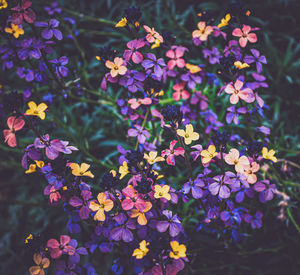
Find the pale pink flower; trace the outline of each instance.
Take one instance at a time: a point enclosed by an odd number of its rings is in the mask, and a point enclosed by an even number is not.
[[[255,33],[250,33],[251,29],[251,27],[247,25],[243,25],[242,29],[238,28],[235,28],[232,33],[233,36],[240,37],[239,42],[240,46],[242,47],[246,47],[248,41],[251,43],[256,43],[257,41],[257,37]]]
[[[202,21],[200,21],[197,26],[198,26],[198,30],[194,30],[192,34],[193,38],[197,38],[202,41],[206,41],[209,35],[213,32],[213,28],[210,26],[206,26],[206,22]]]
[[[232,84],[228,84],[225,88],[225,92],[228,94],[231,94],[230,98],[230,102],[231,104],[235,104],[238,103],[240,98],[243,100],[248,103],[252,103],[255,99],[254,93],[253,92],[250,88],[246,88],[242,89],[244,84],[243,82],[238,79],[237,79],[234,85],[234,87]]]
[[[225,162],[230,165],[235,165],[235,168],[236,172],[241,173],[245,172],[244,171],[244,167],[248,165],[250,165],[250,163],[247,157],[245,156],[241,156],[240,158],[240,154],[238,150],[234,148],[233,147],[225,157]]]

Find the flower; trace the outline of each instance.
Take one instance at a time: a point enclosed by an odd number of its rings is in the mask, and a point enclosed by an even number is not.
[[[136,227],[134,223],[131,219],[126,222],[126,215],[123,213],[121,213],[114,217],[114,219],[118,224],[119,226],[112,229],[110,233],[111,238],[116,241],[118,241],[122,240],[125,242],[132,242],[134,238],[133,233],[129,230],[131,229],[135,229],[135,227]]]
[[[72,174],[75,176],[87,176],[91,178],[94,178],[94,175],[89,171],[88,170],[90,166],[89,164],[83,163],[79,166],[80,165],[76,163],[72,163],[71,162],[70,167],[72,170]]]
[[[202,163],[205,164],[209,163],[213,157],[214,158],[218,153],[216,151],[216,147],[213,145],[209,145],[208,149],[206,150],[202,150],[200,154],[203,158],[202,159]]]
[[[56,259],[60,257],[64,253],[70,255],[74,255],[75,253],[75,249],[73,246],[69,245],[68,245],[71,240],[71,239],[69,236],[65,235],[61,235],[60,237],[60,241],[59,243],[56,239],[52,239],[48,240],[47,245],[48,248],[50,248],[50,254],[53,259]]]
[[[34,144],[35,148],[39,149],[42,148],[46,148],[45,151],[47,157],[52,160],[56,159],[59,155],[59,152],[64,152],[65,148],[64,144],[60,141],[61,140],[55,139],[50,141],[50,138],[48,134],[45,135],[41,137],[39,137],[34,140]]]
[[[259,51],[255,49],[252,49],[250,50],[253,55],[253,56],[246,55],[244,58],[244,62],[250,64],[254,62],[256,63],[256,67],[257,73],[261,73],[262,71],[262,67],[261,63],[266,64],[267,64],[267,61],[265,56],[260,55],[260,53]]]
[[[247,182],[251,184],[254,184],[257,180],[257,176],[253,173],[255,173],[259,170],[260,166],[258,163],[254,162],[252,162],[251,165],[245,165],[244,168],[244,173],[242,174],[246,175],[247,179]]]
[[[131,212],[131,218],[135,218],[138,217],[137,220],[137,222],[141,225],[146,225],[147,223],[147,219],[145,215],[152,207],[152,203],[147,201],[145,203],[145,209],[141,211],[142,210],[136,209],[132,209]]]
[[[153,27],[151,30],[151,28],[145,25],[143,27],[146,32],[147,32],[146,39],[149,43],[154,43],[157,38],[160,42],[164,42],[163,38],[158,32],[157,33]]]
[[[230,21],[231,17],[231,16],[230,14],[226,14],[224,18],[221,19],[221,23],[219,23],[217,27],[220,28],[227,26],[229,21]]]
[[[191,180],[191,179],[183,185],[182,190],[183,194],[186,195],[191,191],[192,191],[192,197],[196,199],[202,198],[204,193],[203,189],[205,186],[205,184],[203,180],[201,179],[202,175],[200,173],[194,181]]]
[[[163,199],[169,200],[171,199],[171,195],[169,194],[170,188],[170,186],[168,185],[161,186],[159,185],[155,185],[154,187],[155,191],[154,196],[156,199],[165,198]]]
[[[12,116],[7,119],[7,124],[9,128],[10,129],[7,129],[3,130],[3,132],[5,140],[10,147],[15,147],[17,146],[16,135],[15,137],[15,132],[20,130],[24,127],[25,123],[25,121],[20,117]]]
[[[35,22],[35,26],[45,28],[42,32],[41,35],[44,39],[52,39],[53,35],[57,40],[62,40],[63,37],[61,31],[57,29],[55,29],[59,26],[60,22],[59,21],[55,19],[52,19],[48,22],[50,23],[44,22]]]
[[[128,102],[129,103],[131,108],[135,110],[136,109],[140,107],[140,105],[151,105],[152,101],[152,99],[151,98],[147,98],[141,99],[131,98],[133,99],[129,99]]]
[[[55,68],[57,77],[60,79],[62,77],[67,77],[68,75],[69,69],[64,65],[67,65],[69,60],[66,56],[62,56],[58,59],[54,59],[49,61],[51,63],[52,63]]]
[[[240,61],[236,61],[235,63],[234,61],[234,66],[239,69],[242,69],[250,67],[251,66],[247,63],[243,63]]]
[[[172,249],[169,254],[170,258],[177,259],[181,258],[185,258],[186,256],[186,246],[184,244],[180,244],[176,241],[172,241],[171,240],[170,245]]]
[[[184,141],[186,145],[192,144],[190,143],[193,141],[195,141],[199,139],[199,134],[195,132],[194,132],[192,124],[188,124],[187,126],[186,124],[186,130],[178,129],[176,134],[184,138]]]
[[[137,129],[129,129],[128,131],[128,135],[131,137],[136,137],[137,135],[138,142],[143,145],[150,136],[149,132],[146,130],[141,126],[136,124],[136,125],[133,126]]]
[[[17,25],[16,25],[12,23],[11,26],[11,28],[6,27],[5,30],[6,34],[7,33],[13,34],[15,38],[19,38],[19,36],[24,34],[24,30]]]
[[[139,243],[139,248],[136,248],[131,256],[136,257],[136,259],[141,259],[148,253],[149,249],[146,247],[150,244],[144,240]]]
[[[210,26],[206,26],[206,22],[202,21],[200,21],[197,26],[198,26],[198,30],[194,30],[192,34],[193,38],[197,38],[201,41],[206,41],[209,35],[213,32],[213,28]]]
[[[175,156],[180,156],[178,155],[184,156],[184,149],[181,147],[177,147],[179,148],[174,149],[175,146],[178,141],[175,140],[171,141],[169,149],[167,149],[163,150],[161,154],[163,158],[164,157],[167,156],[167,160],[166,158],[167,164],[175,166]]]
[[[236,109],[235,105],[231,106],[232,107],[227,108],[228,113],[226,115],[226,121],[229,125],[233,120],[234,124],[238,125],[239,123],[239,114],[243,114],[247,113],[247,107],[241,107],[237,109]]]
[[[149,154],[145,153],[144,154],[144,159],[147,160],[150,165],[152,165],[157,162],[164,161],[166,160],[164,158],[159,156],[157,157],[158,152],[156,151],[150,151]]]
[[[124,210],[130,210],[134,207],[142,211],[145,209],[145,201],[143,200],[141,195],[137,193],[137,192],[133,187],[132,185],[128,185],[127,187],[122,190],[122,194],[126,197],[125,198],[122,202],[121,205]]]
[[[130,59],[136,64],[141,63],[143,60],[143,55],[138,51],[136,51],[140,48],[144,47],[145,43],[142,39],[137,40],[136,38],[135,40],[129,41],[127,44],[127,48],[128,46],[129,50],[125,50],[123,56],[124,58],[127,62],[131,60]]]
[[[125,27],[127,24],[127,18],[125,17],[121,19],[115,26],[116,27]]]
[[[127,70],[126,66],[123,65],[123,59],[119,57],[115,57],[114,60],[114,62],[107,60],[105,64],[107,68],[111,69],[110,73],[112,77],[116,77],[118,75],[123,75],[125,74]]]
[[[240,37],[239,42],[240,46],[242,47],[246,47],[248,40],[250,43],[254,43],[257,42],[257,37],[255,33],[250,33],[251,29],[251,27],[247,25],[243,25],[242,29],[238,28],[235,28],[232,33],[233,36]]]
[[[147,60],[146,58],[142,63],[142,66],[147,70],[151,68],[154,68],[154,74],[159,78],[163,75],[163,71],[162,67],[165,67],[166,65],[162,57],[157,59],[155,55],[151,53],[147,53],[146,56]]]
[[[277,162],[277,158],[275,156],[275,151],[273,149],[269,150],[265,147],[263,147],[262,150],[262,156],[264,159],[268,159],[274,162]]]
[[[44,120],[45,118],[45,112],[44,112],[48,107],[45,103],[41,103],[37,106],[35,102],[34,101],[30,101],[28,104],[29,109],[27,110],[26,111],[26,115],[32,115],[37,116],[41,119]]]
[[[224,158],[226,163],[230,165],[235,165],[235,168],[236,172],[243,173],[244,171],[244,166],[246,166],[250,165],[248,158],[245,156],[238,157],[241,155],[237,149],[233,148],[232,148],[229,152]]]
[[[7,0],[0,0],[0,10],[4,9],[8,7],[8,5],[6,1]]]
[[[170,50],[166,52],[166,56],[172,60],[169,60],[167,64],[169,70],[173,70],[176,66],[180,68],[183,68],[185,65],[185,60],[182,58],[184,54],[188,49],[184,47],[180,46],[172,46]]]
[[[30,275],[45,275],[44,269],[48,268],[50,264],[50,260],[47,258],[43,258],[40,253],[36,253],[33,255],[33,259],[35,263],[38,266],[31,266],[29,269]]]
[[[217,47],[213,46],[211,50],[207,49],[208,48],[203,49],[203,52],[202,50],[204,57],[204,58],[209,59],[210,64],[214,64],[219,63],[219,60],[221,56],[220,57],[220,53]]]
[[[232,84],[228,84],[225,88],[225,92],[228,94],[231,94],[230,98],[230,102],[231,104],[235,104],[239,102],[239,99],[241,99],[248,103],[252,103],[255,99],[255,97],[252,90],[250,88],[246,88],[242,89],[244,84],[243,82],[238,79],[237,79],[234,85],[234,87]]]
[[[185,85],[185,83],[183,82],[179,83],[177,83],[173,86],[173,90],[175,90],[175,91],[172,96],[175,101],[179,101],[181,97],[183,99],[188,99],[190,97],[190,93],[186,90],[184,89]]]
[[[199,66],[188,63],[186,63],[185,66],[190,72],[190,73],[194,74],[200,72],[202,70]]]
[[[89,205],[89,208],[96,213],[94,216],[94,220],[99,221],[105,221],[105,212],[107,212],[111,210],[113,208],[114,204],[112,200],[108,199],[107,198],[104,192],[98,194],[97,199],[99,203],[98,203],[95,201],[91,201]]]
[[[88,219],[90,211],[89,207],[88,206],[90,197],[91,199],[92,193],[88,190],[82,190],[81,193],[81,197],[83,198],[80,198],[76,196],[72,196],[69,201],[69,204],[74,207],[81,207],[79,213],[79,215],[82,220],[87,219]]]
[[[214,182],[209,185],[209,191],[210,191],[212,195],[219,195],[220,198],[225,199],[229,198],[230,196],[230,188],[225,184],[232,184],[232,182],[230,178],[225,176],[223,179],[223,175],[218,175],[213,178]]]
[[[167,210],[163,210],[162,212],[163,214],[167,219],[168,220],[159,221],[157,222],[156,227],[159,232],[165,232],[169,227],[169,232],[171,237],[176,237],[183,229],[181,223],[178,218],[177,215],[172,216],[172,211]]]
[[[119,173],[121,174],[120,179],[121,179],[126,175],[129,173],[128,166],[127,162],[125,161],[124,160],[122,166],[119,167]]]
[[[30,24],[34,22],[36,18],[36,16],[34,12],[30,7],[32,6],[32,2],[28,0],[23,0],[21,1],[17,1],[20,3],[15,7],[10,9],[17,12],[15,13],[13,13],[12,16],[12,22],[17,25],[18,25],[22,24],[23,20],[23,19],[28,23]],[[20,4],[21,2],[21,6]]]

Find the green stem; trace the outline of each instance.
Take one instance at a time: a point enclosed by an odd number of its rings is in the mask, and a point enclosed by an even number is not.
[[[298,224],[296,222],[291,212],[290,207],[287,207],[287,213],[289,218],[297,230],[300,236],[300,228]]]

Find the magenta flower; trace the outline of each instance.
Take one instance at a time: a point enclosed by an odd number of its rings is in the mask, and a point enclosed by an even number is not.
[[[185,87],[185,83],[183,82],[179,82],[181,83],[177,83],[173,86],[173,90],[175,90],[175,91],[172,96],[175,101],[179,101],[181,98],[184,99],[188,99],[190,97],[190,93],[186,90],[184,89]]]
[[[10,9],[17,12],[15,13],[13,13],[12,16],[12,22],[16,25],[21,25],[23,21],[23,19],[28,23],[32,24],[35,20],[36,19],[36,15],[32,9],[30,7],[32,6],[32,2],[28,0],[22,0],[21,4],[20,6],[20,2],[16,7]]]
[[[128,135],[131,137],[136,137],[137,135],[138,142],[143,145],[150,136],[149,132],[148,131],[143,129],[144,128],[137,124],[133,126],[137,129],[129,129],[128,131]]]
[[[143,211],[145,208],[146,207],[145,202],[142,198],[140,194],[130,185],[127,186],[127,187],[122,190],[122,194],[126,197],[125,198],[122,202],[121,205],[124,210],[130,210],[134,207],[135,207],[141,211]]]
[[[56,29],[59,25],[59,21],[55,19],[52,19],[48,22],[50,23],[44,22],[35,22],[35,26],[44,28],[44,29],[41,34],[42,37],[47,40],[52,39],[53,36],[57,38],[58,40],[62,40],[63,37],[61,31],[57,29]]]
[[[175,69],[173,68],[177,66],[182,69],[185,65],[185,60],[182,58],[184,54],[184,52],[188,50],[187,48],[180,46],[172,46],[170,50],[166,52],[166,56],[170,58],[170,59],[167,65],[170,71],[171,70]]]
[[[246,88],[242,89],[244,85],[244,83],[238,79],[237,79],[234,85],[230,84],[229,84],[226,86],[224,91],[228,94],[231,94],[230,98],[230,102],[231,104],[235,104],[239,102],[239,99],[241,99],[248,103],[252,103],[255,99],[254,93],[253,92],[250,88]]]
[[[167,164],[175,166],[175,156],[179,156],[180,155],[184,157],[184,149],[181,147],[179,147],[175,149],[174,148],[177,142],[176,140],[172,140],[170,144],[170,148],[168,149],[163,150],[161,154],[163,158],[164,157],[167,156],[167,160],[166,158]]]
[[[90,210],[89,207],[89,201],[92,195],[92,193],[91,192],[87,190],[83,190],[81,193],[81,197],[83,198],[80,198],[76,196],[71,197],[69,201],[69,204],[74,207],[81,207],[79,213],[79,215],[82,220],[90,218],[89,217]]]
[[[169,229],[169,233],[171,237],[176,237],[183,229],[182,225],[177,215],[172,216],[172,211],[167,210],[163,210],[165,211],[162,211],[163,215],[168,219],[166,220],[157,222],[156,227],[159,232],[164,232],[168,230],[166,229]]]
[[[127,44],[127,48],[128,46],[129,50],[125,50],[123,56],[124,58],[127,62],[131,60],[130,59],[136,64],[137,64],[143,61],[143,55],[138,51],[136,51],[140,48],[144,47],[145,43],[142,39],[137,39],[130,41]]]
[[[253,56],[246,55],[244,58],[244,62],[250,64],[255,62],[256,64],[257,73],[261,73],[262,71],[262,64],[260,63],[267,64],[267,60],[266,60],[265,56],[261,56],[259,51],[255,49],[252,49],[250,50],[253,55]]]
[[[75,248],[72,246],[67,244],[69,244],[71,240],[71,239],[69,236],[65,235],[61,235],[60,237],[60,241],[59,243],[56,239],[52,239],[48,240],[47,245],[48,248],[50,248],[50,254],[53,259],[57,259],[57,258],[61,257],[62,254],[74,255],[75,253]]]
[[[241,47],[246,47],[248,41],[251,43],[256,43],[257,41],[257,37],[255,33],[250,33],[251,29],[251,27],[247,25],[243,25],[242,29],[238,28],[235,28],[232,33],[233,36],[240,37],[239,39],[239,43]]]

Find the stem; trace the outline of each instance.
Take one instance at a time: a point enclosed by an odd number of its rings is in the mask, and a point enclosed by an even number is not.
[[[292,215],[290,208],[291,207],[287,207],[287,213],[291,221],[297,230],[300,236],[300,228],[298,224],[296,222],[293,216]]]

